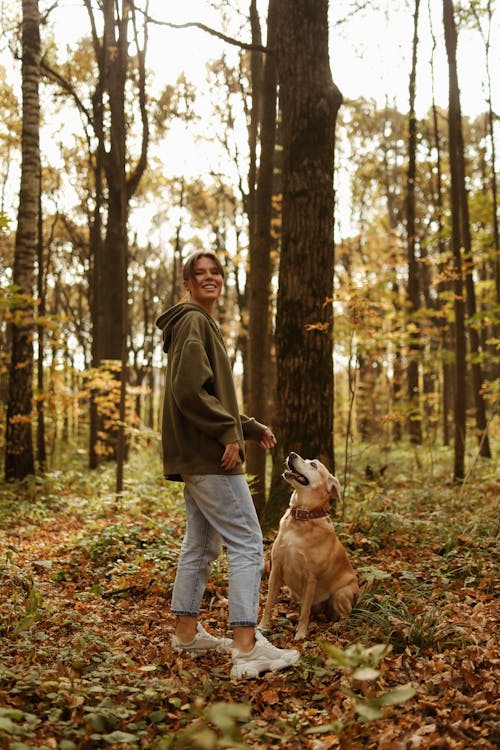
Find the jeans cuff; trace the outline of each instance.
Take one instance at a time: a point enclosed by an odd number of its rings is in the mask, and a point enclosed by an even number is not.
[[[195,612],[170,609],[171,614],[178,616],[184,616],[197,617],[199,616],[199,612]]]
[[[230,622],[230,626],[231,628],[238,627],[256,627],[257,623],[254,621],[239,621],[235,622]]]

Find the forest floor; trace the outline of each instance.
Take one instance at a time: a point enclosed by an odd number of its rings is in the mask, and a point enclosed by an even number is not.
[[[66,750],[94,748],[212,749],[223,748],[286,749],[373,748],[379,750],[417,750],[433,748],[488,750],[499,747],[498,682],[500,654],[498,620],[498,505],[500,485],[493,462],[476,462],[465,485],[455,485],[446,477],[452,463],[449,454],[390,453],[383,477],[378,472],[377,456],[371,458],[373,471],[366,477],[367,452],[356,460],[343,521],[336,512],[335,525],[366,591],[350,618],[337,629],[327,622],[312,622],[306,641],[300,643],[301,660],[295,667],[254,680],[230,680],[230,655],[208,655],[196,660],[173,653],[170,642],[173,621],[167,608],[184,524],[180,485],[165,482],[160,476],[157,452],[137,449],[126,469],[126,492],[117,502],[111,466],[93,473],[73,467],[18,485],[0,485],[0,749],[17,750],[34,747]],[[227,618],[226,564],[223,557],[215,567],[204,605],[202,621],[213,633],[225,634]],[[292,646],[298,611],[282,591],[270,637],[277,645]],[[267,589],[267,573],[262,584],[262,601]],[[273,536],[266,537],[266,559]]]

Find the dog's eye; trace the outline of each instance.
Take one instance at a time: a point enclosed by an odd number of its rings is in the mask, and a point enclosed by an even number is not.
[[[317,469],[317,463],[314,461],[313,460],[310,464],[311,468],[316,469]]]

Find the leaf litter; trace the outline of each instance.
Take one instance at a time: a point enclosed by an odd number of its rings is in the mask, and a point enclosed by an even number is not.
[[[457,505],[461,490],[437,479],[423,490],[406,480],[360,485],[348,517],[335,525],[360,576],[365,592],[349,620],[338,625],[312,620],[307,640],[298,645],[303,656],[297,667],[256,680],[230,681],[230,655],[212,654],[196,659],[173,652],[170,643],[173,621],[168,605],[184,523],[180,488],[160,479],[146,482],[142,457],[139,470],[132,464],[126,492],[118,501],[104,488],[114,486],[110,467],[94,473],[57,473],[16,488],[8,485],[0,487],[0,748],[7,750],[30,748],[150,748],[154,750],[231,748],[327,750],[331,748],[372,748],[376,750],[417,750],[429,748],[492,749],[499,746],[498,699],[498,482],[486,477]],[[223,557],[215,564],[201,616],[206,627],[220,636],[227,631],[227,563]],[[291,647],[299,610],[281,592],[270,637],[276,645]],[[266,538],[266,557],[274,536]],[[262,587],[262,601],[267,587],[267,574]]]

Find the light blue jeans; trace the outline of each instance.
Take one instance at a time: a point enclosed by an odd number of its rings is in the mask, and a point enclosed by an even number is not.
[[[259,594],[261,579],[264,566],[262,533],[250,492],[244,475],[185,475],[181,478],[185,483],[184,494],[186,513],[186,530],[181,548],[172,597],[171,608],[172,614],[198,616],[212,562],[220,555],[222,543],[226,546],[229,569],[229,621],[231,626],[256,626],[258,618]]]

